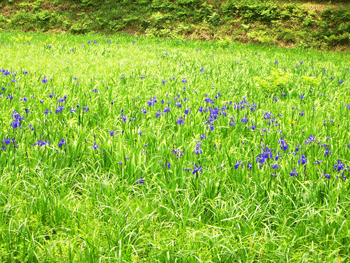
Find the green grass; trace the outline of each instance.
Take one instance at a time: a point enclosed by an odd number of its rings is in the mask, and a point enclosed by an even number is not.
[[[349,203],[349,183],[344,177],[349,175],[350,136],[349,132],[350,102],[350,54],[263,47],[254,45],[230,44],[145,38],[119,34],[109,38],[98,35],[79,36],[5,33],[0,32],[0,67],[12,74],[0,73],[0,94],[0,140],[14,138],[16,143],[1,143],[6,149],[0,151],[0,261],[7,262],[316,262],[346,262],[350,260]],[[274,158],[278,152],[284,157],[277,160],[269,158],[261,165],[256,161],[263,148],[270,148]],[[210,115],[209,111],[198,112],[200,107],[218,108],[217,119],[213,120],[213,132],[205,123]],[[9,125],[14,122],[13,110],[25,118],[17,130]],[[276,121],[269,126],[266,112],[271,112]],[[282,138],[287,140],[288,149],[283,151],[279,142]],[[246,97],[245,109],[235,109],[235,103],[243,102]],[[344,170],[333,170],[338,161],[344,163]],[[308,159],[305,165],[297,164],[302,154]],[[202,154],[193,153],[199,140]],[[34,143],[47,140],[51,143],[40,147]],[[155,95],[158,101],[152,106],[147,104]],[[61,113],[54,113],[60,104],[65,108]],[[317,139],[313,142],[305,143],[311,134]],[[194,168],[201,166],[204,171],[193,174]],[[174,154],[173,148],[184,152],[182,156]],[[235,168],[237,159],[245,165]],[[299,176],[290,176],[295,167]],[[184,125],[176,124],[183,115]],[[63,138],[67,145],[57,146]],[[213,104],[205,102],[206,97],[212,99]],[[279,168],[273,171],[272,164],[278,164]],[[189,115],[184,114],[187,108],[192,109]],[[326,158],[325,148],[332,152]],[[247,115],[248,123],[240,122]],[[66,96],[64,103],[56,101]],[[163,113],[168,105],[171,112]],[[137,182],[142,176],[145,184]],[[174,106],[180,100],[181,108]],[[44,114],[48,108],[53,114]],[[293,155],[299,144],[301,149]],[[156,118],[159,109],[163,114]],[[99,149],[92,149],[95,142]],[[247,168],[248,160],[253,168]],[[329,174],[329,180],[322,174]],[[208,137],[201,140],[200,135]]]

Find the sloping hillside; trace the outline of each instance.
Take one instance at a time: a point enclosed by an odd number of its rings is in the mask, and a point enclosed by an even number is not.
[[[253,1],[236,1],[180,0],[176,1],[162,0],[69,0],[53,0],[49,1],[37,0],[8,0],[0,2],[0,28],[4,30],[14,30],[52,32],[68,32],[76,34],[81,34],[91,32],[102,32],[106,34],[111,34],[122,31],[161,37],[212,40],[220,40],[224,46],[231,41],[251,42],[272,45],[291,47],[344,50],[350,50],[350,6],[343,3],[339,4],[302,3]]]

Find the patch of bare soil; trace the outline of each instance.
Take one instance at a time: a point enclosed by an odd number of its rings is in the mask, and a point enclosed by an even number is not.
[[[316,14],[320,12],[324,11],[328,9],[332,9],[336,10],[343,9],[350,9],[350,4],[348,3],[344,3],[330,4],[330,2],[326,1],[321,2],[309,1],[302,1],[278,0],[280,8],[286,4],[287,4],[291,3],[297,5],[302,8],[308,11],[312,11],[316,13]]]
[[[56,11],[60,11],[69,10],[71,7],[72,6],[68,3],[56,5],[57,6],[52,5],[52,2],[46,2],[48,1],[41,3],[41,7],[43,10]]]
[[[334,47],[334,51],[349,52],[350,54],[350,45],[339,45]]]
[[[8,7],[4,6],[6,7],[0,7],[0,14],[2,14],[4,16],[8,17],[13,13],[12,10],[9,10]]]
[[[320,12],[325,10],[329,8],[334,8],[334,9],[336,8],[329,5],[323,4],[306,3],[304,4],[300,4],[300,7],[304,8],[309,11]]]
[[[276,40],[274,43],[275,45],[280,46],[286,48],[291,48],[295,47],[295,44],[291,42],[283,41],[284,40],[278,41]]]
[[[60,28],[54,28],[50,29],[44,33],[51,34],[61,34],[66,33],[66,31]]]

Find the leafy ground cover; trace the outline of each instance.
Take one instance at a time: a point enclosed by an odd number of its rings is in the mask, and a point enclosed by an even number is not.
[[[82,36],[0,33],[0,113],[0,170],[0,260],[7,262],[180,262],[349,262],[350,247],[349,216],[349,167],[350,145],[349,127],[350,107],[350,55],[343,53],[330,53],[250,45],[228,44],[136,37],[121,34],[109,37],[98,35]]]
[[[156,37],[166,37],[176,39],[190,39],[215,40],[227,43],[238,41],[288,47],[311,48],[325,50],[329,49],[345,51],[350,51],[350,4],[345,1],[338,3],[331,2],[290,1],[232,0],[227,1],[189,0],[176,0],[172,1],[156,0],[62,0],[5,0],[0,2],[0,28],[6,30],[38,31],[45,32],[68,32],[76,34],[84,34],[90,32],[102,32],[106,34],[113,34],[117,32],[129,32]]]

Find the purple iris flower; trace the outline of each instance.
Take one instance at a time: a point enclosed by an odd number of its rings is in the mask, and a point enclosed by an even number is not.
[[[66,145],[66,141],[65,143],[64,139],[61,139],[58,145],[58,147],[63,147],[61,146]]]
[[[246,115],[241,121],[241,123],[247,123],[249,121]]]
[[[201,166],[197,167],[195,165],[194,170],[192,173],[193,174],[195,174],[199,172],[199,171],[203,172],[202,166],[200,165]]]
[[[177,124],[182,125],[184,125],[184,120],[181,118],[183,118],[181,115],[177,121]]]
[[[294,168],[292,172],[290,174],[291,177],[297,176],[296,177],[298,176],[298,171],[297,173],[296,168]]]
[[[298,161],[298,166],[300,164],[305,165],[307,162],[307,157],[306,159],[305,155],[301,155],[301,157]]]
[[[100,147],[95,143],[97,142],[94,142],[93,146],[90,147],[96,150]]]
[[[145,183],[144,179],[142,177],[142,175],[140,179],[137,179],[137,181],[138,183],[143,184]],[[121,165],[121,162],[120,163]]]

